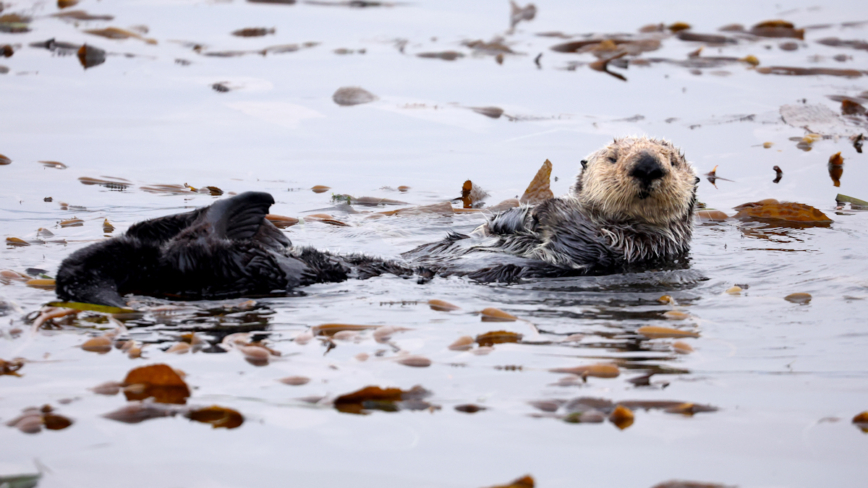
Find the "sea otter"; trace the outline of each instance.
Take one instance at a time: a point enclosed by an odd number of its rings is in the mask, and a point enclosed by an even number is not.
[[[696,189],[699,179],[681,151],[668,141],[641,137],[618,138],[581,161],[582,168],[568,195],[549,199],[535,206],[521,206],[497,214],[469,235],[451,234],[444,241],[424,245],[403,255],[406,258],[435,269],[441,274],[459,274],[483,281],[511,281],[524,277],[546,277],[611,273],[644,269],[677,260],[688,253],[692,234]]]
[[[267,193],[247,192],[194,211],[141,222],[130,227],[124,235],[76,251],[62,262],[56,278],[56,294],[63,300],[125,307],[123,296],[130,293],[184,299],[205,299],[284,294],[309,284],[375,276],[386,273],[426,280],[435,275],[458,275],[485,282],[515,281],[521,278],[613,273],[674,262],[688,253],[691,236],[697,177],[681,151],[667,141],[642,137],[629,137],[616,140],[582,160],[582,168],[568,195],[550,199],[535,206],[521,206],[497,214],[469,235],[451,234],[443,241],[421,246],[403,255],[404,261],[387,260],[358,255],[337,255],[306,247],[294,247],[286,236],[264,217],[275,200]]]

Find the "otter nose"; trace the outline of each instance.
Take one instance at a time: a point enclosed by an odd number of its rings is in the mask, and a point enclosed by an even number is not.
[[[644,186],[648,186],[655,180],[664,177],[666,173],[659,161],[656,157],[648,153],[642,153],[630,173],[630,176],[637,179]]]

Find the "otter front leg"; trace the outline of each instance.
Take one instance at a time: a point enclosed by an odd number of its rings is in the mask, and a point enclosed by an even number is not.
[[[513,208],[499,213],[494,216],[486,223],[476,228],[471,234],[472,236],[485,237],[495,235],[506,235],[519,233],[528,230],[533,208],[529,206],[522,206]]]

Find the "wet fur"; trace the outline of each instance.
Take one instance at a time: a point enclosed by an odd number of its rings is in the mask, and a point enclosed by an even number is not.
[[[181,299],[207,299],[284,294],[309,284],[367,278],[387,274],[426,280],[434,276],[465,276],[481,282],[513,282],[523,278],[602,274],[644,269],[677,260],[689,251],[697,178],[681,152],[667,141],[634,137],[616,140],[588,157],[569,194],[532,206],[523,206],[499,213],[469,235],[452,233],[440,242],[427,244],[404,254],[405,262],[380,259],[362,255],[336,255],[306,247],[293,247],[289,239],[264,218],[274,199],[267,193],[250,192],[221,200],[206,208],[137,223],[121,236],[80,249],[63,261],[57,275],[57,294],[62,300],[125,306],[123,296],[129,293]],[[631,176],[643,158],[658,161],[662,176],[646,184]]]

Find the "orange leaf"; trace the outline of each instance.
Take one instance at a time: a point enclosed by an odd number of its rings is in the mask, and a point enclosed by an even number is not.
[[[548,160],[546,160],[529,185],[520,199],[521,203],[535,204],[554,197],[553,193],[550,188],[550,180],[552,169],[552,163]]]

